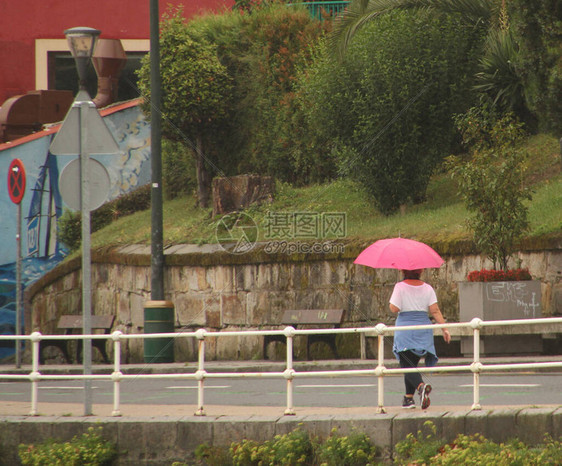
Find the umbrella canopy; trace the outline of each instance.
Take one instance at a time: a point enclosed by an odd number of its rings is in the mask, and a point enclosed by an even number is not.
[[[374,268],[390,268],[404,270],[414,270],[428,268],[437,268],[441,266],[444,261],[434,249],[424,243],[404,238],[392,238],[377,241],[362,251],[353,263],[368,266]]]

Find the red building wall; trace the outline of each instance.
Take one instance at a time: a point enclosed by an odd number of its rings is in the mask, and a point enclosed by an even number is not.
[[[35,88],[35,39],[64,39],[64,29],[81,26],[93,27],[102,31],[101,38],[112,39],[150,39],[150,20],[149,16],[150,0],[0,0],[0,105],[11,96],[23,94]],[[184,15],[188,18],[205,11],[219,12],[229,8],[234,4],[234,0],[159,0],[159,12],[161,16],[171,6],[183,5]]]

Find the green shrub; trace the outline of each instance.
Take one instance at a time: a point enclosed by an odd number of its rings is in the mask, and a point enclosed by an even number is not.
[[[57,225],[58,229],[58,239],[72,251],[76,250],[80,247],[81,237],[81,217],[79,212],[74,212],[66,209],[58,221]]]
[[[424,14],[396,11],[377,17],[360,29],[354,37],[344,58],[338,61],[329,53],[334,51],[327,48],[302,75],[297,88],[310,130],[309,137],[318,141],[309,147],[313,151],[334,150],[342,173],[353,177],[363,185],[383,214],[390,214],[398,210],[400,206],[425,200],[427,186],[431,176],[447,155],[454,151],[457,138],[452,116],[469,108],[474,101],[472,69],[475,69],[482,30],[463,27],[462,21],[455,16],[428,17]]]
[[[195,157],[192,150],[188,148],[182,143],[163,139],[162,144],[162,162],[163,188],[166,199],[173,199],[181,195],[189,195],[196,189]]]
[[[96,465],[110,465],[117,456],[117,451],[114,444],[104,439],[101,434],[102,428],[95,429],[91,426],[87,432],[79,436],[74,436],[70,442],[59,442],[51,439],[37,445],[31,444],[21,444],[19,447],[19,456],[23,465],[59,465],[63,466]]]
[[[371,442],[369,438],[366,434],[354,431],[348,436],[341,436],[337,435],[337,429],[333,429],[331,434],[324,443],[318,445],[316,456],[318,464],[329,466],[354,466],[371,464],[375,463],[376,448]]]
[[[337,429],[333,429],[329,437],[323,442],[302,429],[298,428],[284,435],[277,435],[271,440],[262,443],[252,440],[245,439],[239,442],[233,442],[228,451],[205,444],[199,445],[195,451],[195,455],[200,464],[223,466],[228,465],[244,466],[273,465],[293,465],[356,466],[374,464],[375,460],[376,448],[365,434],[353,432],[348,436],[338,436]]]
[[[521,123],[514,119],[513,114],[508,114],[491,123],[492,119],[485,110],[472,110],[456,119],[465,140],[470,139],[471,158],[467,160],[448,159],[452,175],[458,178],[460,192],[468,211],[473,215],[467,222],[474,235],[474,241],[480,251],[492,261],[494,269],[498,266],[503,270],[507,270],[509,259],[516,248],[517,242],[529,228],[528,209],[527,203],[532,198],[531,189],[526,183],[526,178],[528,154],[523,150],[521,144],[524,134]]]
[[[417,464],[428,464],[431,458],[435,456],[439,451],[439,449],[443,446],[444,442],[436,437],[436,428],[432,421],[426,421],[423,426],[430,433],[424,434],[422,430],[418,430],[416,435],[411,433],[407,435],[406,439],[396,444],[394,450],[394,460],[396,464],[404,465]]]
[[[298,428],[288,434],[275,436],[273,440],[260,444],[251,440],[244,440],[239,443],[232,443],[230,450],[234,465],[254,465],[267,464],[284,465],[311,464],[315,447],[315,444],[307,432]]]
[[[103,205],[91,213],[91,233],[97,231],[108,225],[113,221],[121,217],[150,208],[151,202],[151,190],[150,185],[145,185],[129,193],[123,195]],[[66,210],[58,221],[58,238],[63,243],[72,251],[76,250],[80,247],[81,241],[81,212],[75,212]]]
[[[496,443],[487,439],[480,434],[469,435],[459,434],[452,443],[447,444],[435,437],[436,431],[435,425],[431,421],[427,421],[423,426],[431,432],[425,436],[420,430],[417,435],[409,434],[405,440],[396,444],[394,463],[401,465],[410,465],[415,464],[456,466],[461,465],[512,465],[531,466],[562,464],[562,450],[560,442],[546,435],[544,444],[533,447],[528,446],[518,440],[514,439],[504,443]]]

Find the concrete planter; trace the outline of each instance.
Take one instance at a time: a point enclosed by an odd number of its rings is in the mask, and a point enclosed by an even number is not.
[[[479,282],[462,282],[458,283],[459,297],[459,316],[461,322],[469,321],[476,317],[486,321],[495,320],[531,319],[542,317],[541,306],[541,282],[536,280],[527,281]],[[512,334],[494,335],[482,335],[481,340],[481,355],[490,355],[527,354],[541,353],[543,349],[541,335],[519,335],[515,326]],[[464,356],[473,356],[473,345],[472,338],[464,337],[461,340],[461,351]]]

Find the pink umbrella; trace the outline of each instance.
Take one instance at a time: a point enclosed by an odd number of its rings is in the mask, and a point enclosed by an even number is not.
[[[443,264],[443,260],[434,249],[421,242],[404,238],[392,238],[377,241],[362,251],[353,263],[368,266],[374,268],[391,268],[403,270],[412,270],[428,268],[438,268]]]

